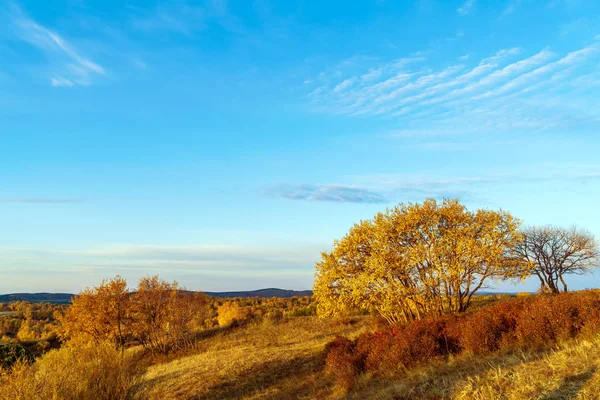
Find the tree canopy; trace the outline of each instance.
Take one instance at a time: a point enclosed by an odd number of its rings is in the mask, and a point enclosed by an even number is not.
[[[153,351],[166,352],[169,347],[187,345],[192,334],[208,315],[209,307],[208,297],[202,293],[185,291],[177,282],[170,283],[155,276],[141,278],[135,292],[130,292],[124,279],[118,276],[110,280],[105,280],[97,287],[86,289],[74,297],[71,306],[57,316],[61,327],[61,337],[75,343],[93,343],[98,344],[105,341],[111,341],[122,348],[130,342],[136,342]]]
[[[401,204],[378,214],[371,220],[365,220],[355,224],[341,240],[336,240],[332,251],[322,253],[322,260],[317,262],[314,294],[318,304],[318,314],[324,316],[340,315],[352,310],[377,312],[391,323],[404,322],[446,312],[460,312],[467,309],[474,294],[492,279],[504,279],[520,277],[523,273],[522,269],[515,268],[510,250],[522,239],[519,230],[520,222],[507,212],[485,210],[469,211],[457,200],[444,200],[440,202],[433,199],[428,199],[422,203]]]

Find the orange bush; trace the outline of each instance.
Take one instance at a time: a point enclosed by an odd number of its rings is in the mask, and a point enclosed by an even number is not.
[[[457,319],[447,328],[449,336],[453,337],[457,341],[461,351],[468,351],[478,354],[496,351],[504,347],[509,347],[514,341],[515,330],[518,316],[522,311],[524,306],[523,301],[517,300],[506,300],[489,307],[484,308],[475,312],[467,317]]]
[[[474,354],[482,354],[504,349],[541,348],[552,346],[565,340],[581,336],[590,336],[600,333],[600,291],[590,291],[521,297],[503,301],[471,313],[454,317],[448,316],[417,321],[403,326],[394,327],[383,332],[367,333],[352,341],[339,337],[328,347],[327,367],[343,385],[350,385],[361,371],[388,372],[403,368],[408,368],[435,358],[468,351]]]
[[[354,385],[356,379],[359,374],[364,371],[364,360],[360,353],[355,351],[356,343],[344,337],[337,336],[333,341],[329,343],[326,349],[327,355],[325,366],[325,372],[329,375],[333,376],[338,384],[345,388],[349,388]]]

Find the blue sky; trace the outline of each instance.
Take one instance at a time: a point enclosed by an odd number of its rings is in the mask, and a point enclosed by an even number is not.
[[[399,202],[448,197],[458,198],[471,208],[504,208],[528,224],[578,225],[600,237],[600,212],[596,209],[600,191],[600,4],[594,0],[328,1],[81,1],[0,1],[0,227],[0,293],[24,291],[76,291],[119,273],[134,285],[138,277],[156,273],[198,290],[236,290],[276,287],[300,289],[311,288],[315,260],[355,223]],[[600,287],[599,275],[570,278],[572,288]],[[518,287],[496,286],[497,290],[536,290],[536,281]]]

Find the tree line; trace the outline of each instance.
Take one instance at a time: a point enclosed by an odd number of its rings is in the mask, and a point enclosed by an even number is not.
[[[564,275],[585,273],[599,264],[599,251],[594,236],[585,230],[574,228],[565,229],[551,226],[522,228],[522,222],[504,210],[481,210],[470,211],[457,200],[446,199],[440,202],[428,199],[422,203],[402,204],[375,215],[373,219],[360,221],[340,240],[336,240],[331,251],[322,253],[322,258],[316,265],[314,294],[320,316],[336,316],[359,310],[377,313],[391,323],[407,322],[428,316],[463,312],[468,308],[475,294],[490,283],[506,280],[523,280],[535,275],[540,279],[540,291],[554,293],[568,290]]]

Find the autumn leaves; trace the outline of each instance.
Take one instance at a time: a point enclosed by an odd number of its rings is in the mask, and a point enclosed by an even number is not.
[[[322,254],[322,259],[317,263],[314,292],[319,314],[323,316],[335,316],[358,310],[378,313],[390,323],[406,322],[430,315],[461,312],[467,309],[474,294],[491,282],[509,279],[523,279],[538,271],[541,265],[523,257],[523,248],[530,231],[520,231],[520,221],[507,212],[485,210],[469,211],[456,200],[437,201],[429,199],[420,204],[401,204],[378,214],[371,220],[366,220],[354,225],[346,236],[335,242],[333,251]],[[598,253],[593,237],[585,242],[589,251],[586,268],[597,263]]]

